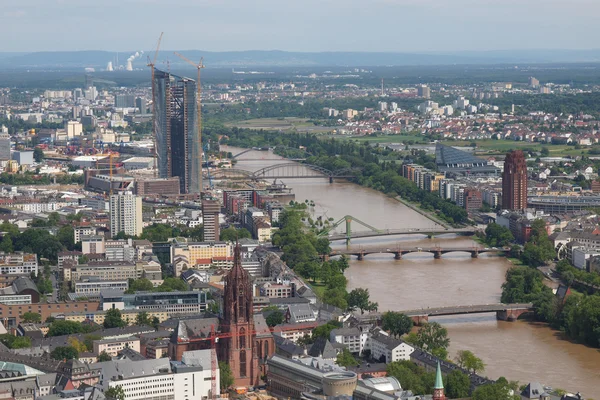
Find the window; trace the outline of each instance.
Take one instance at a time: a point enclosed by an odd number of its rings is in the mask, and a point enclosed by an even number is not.
[[[240,376],[242,377],[246,377],[246,352],[245,350],[241,350],[240,353]]]

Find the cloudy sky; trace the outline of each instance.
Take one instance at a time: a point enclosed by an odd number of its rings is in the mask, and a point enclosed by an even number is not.
[[[153,48],[161,31],[165,32],[162,49],[198,49],[213,51],[241,50],[336,51],[370,51],[419,52],[470,50],[527,49],[581,49],[598,48],[600,0],[275,0],[0,0],[0,33],[3,39],[0,43],[0,51],[110,50],[114,51],[147,50]]]

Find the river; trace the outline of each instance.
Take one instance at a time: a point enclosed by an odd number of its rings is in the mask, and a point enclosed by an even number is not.
[[[487,364],[484,374],[493,379],[503,376],[510,380],[517,380],[522,384],[534,381],[547,385],[581,393],[586,397],[600,398],[600,351],[564,340],[559,333],[544,325],[525,321],[511,322],[496,321],[495,314],[482,314],[471,316],[443,317],[432,319],[443,324],[448,330],[451,343],[449,351],[452,358],[460,350],[471,350]],[[379,311],[400,310],[444,306],[496,303],[500,301],[501,287],[507,270],[511,265],[505,258],[484,254],[473,260],[468,253],[450,253],[437,260],[429,253],[413,253],[395,261],[392,254],[372,254],[359,261],[353,258],[346,273],[350,290],[357,287],[369,288],[372,300],[379,303]],[[347,182],[335,182],[331,184],[325,179],[290,179],[284,182],[295,191],[297,201],[308,199],[315,201],[314,214],[337,220],[347,214],[380,229],[428,229],[436,226],[432,221],[382,193]],[[409,235],[358,239],[352,240],[351,246],[394,247],[398,246],[423,247],[439,244],[467,247],[476,245],[470,238],[444,234],[431,240],[421,235]],[[242,155],[235,168],[256,170],[281,161],[280,157],[269,152],[253,151]],[[331,244],[334,248],[346,246],[342,240]],[[359,231],[366,229],[353,222],[353,229]],[[235,155],[243,149],[227,148]]]

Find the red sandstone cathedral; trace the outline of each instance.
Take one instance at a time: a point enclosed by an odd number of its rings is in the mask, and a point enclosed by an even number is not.
[[[266,361],[275,351],[273,336],[262,314],[253,314],[253,289],[248,272],[242,268],[241,261],[240,248],[238,244],[234,251],[234,265],[225,279],[221,316],[217,318],[212,317],[180,320],[171,338],[169,353],[172,360],[180,360],[184,351],[210,348],[212,327],[216,331],[218,360],[228,363],[235,379],[235,386],[251,386],[260,384],[260,377],[266,373]]]

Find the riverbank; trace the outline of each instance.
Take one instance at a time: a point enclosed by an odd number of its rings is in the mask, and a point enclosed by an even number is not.
[[[414,211],[422,215],[427,218],[433,222],[442,226],[447,229],[452,228],[449,224],[443,221],[429,211],[423,210],[419,206],[401,198],[400,196],[395,196],[394,199],[400,202]]]

